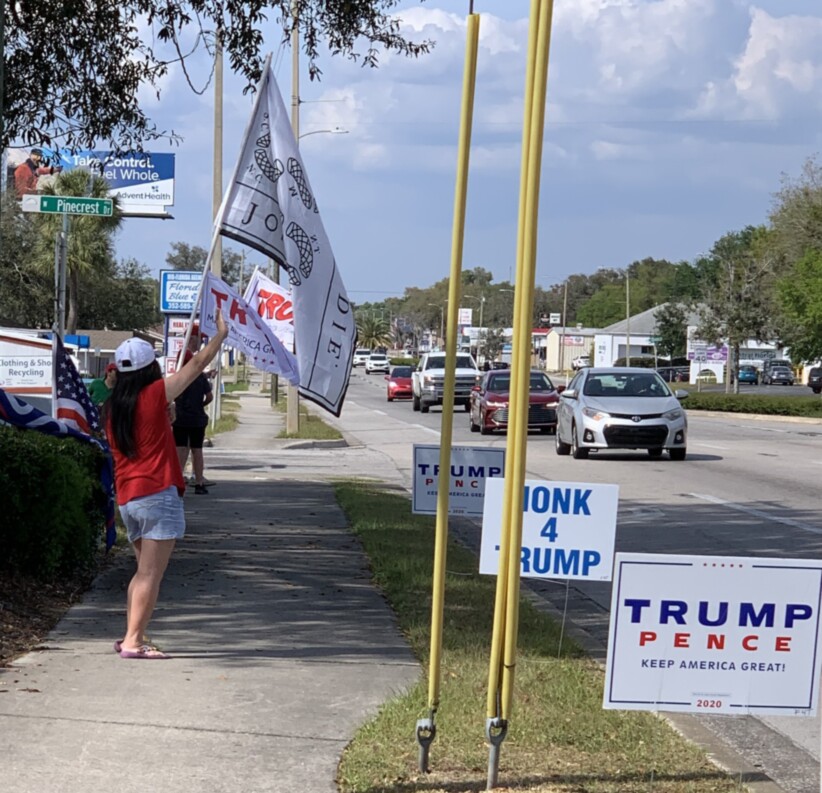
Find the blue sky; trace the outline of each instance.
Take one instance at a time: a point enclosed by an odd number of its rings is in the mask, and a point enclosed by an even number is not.
[[[765,221],[782,173],[797,175],[805,159],[822,149],[822,3],[806,0],[556,0],[543,166],[537,273],[540,286],[559,283],[568,275],[624,265],[646,256],[688,261],[706,251],[724,232]],[[467,1],[429,0],[422,4],[408,2],[397,11],[408,35],[437,41],[432,54],[416,60],[386,54],[378,70],[363,69],[340,58],[323,57],[321,83],[302,78],[301,133],[340,127],[348,134],[314,134],[300,141],[306,167],[349,294],[356,303],[400,294],[407,286],[427,286],[448,274]],[[514,262],[528,0],[475,1],[474,10],[482,16],[465,245],[464,268],[482,266],[506,281]],[[118,240],[118,257],[132,256],[159,271],[173,240],[208,247],[211,225],[212,89],[197,97],[176,69],[166,78],[160,99],[147,98],[147,107],[160,126],[174,129],[185,138],[180,147],[153,146],[177,153],[175,221],[127,220]],[[225,74],[224,185],[231,173],[252,104],[238,79]],[[270,34],[276,77],[289,104],[291,52],[279,48],[279,35],[272,23]],[[195,82],[204,83],[209,65],[194,63]]]

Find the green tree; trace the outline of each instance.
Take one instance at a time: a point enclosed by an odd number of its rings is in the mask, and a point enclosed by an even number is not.
[[[576,319],[587,327],[602,328],[626,318],[626,293],[624,280],[622,284],[607,284],[592,294],[590,298],[576,310]]]
[[[670,358],[685,355],[687,346],[687,327],[688,311],[685,305],[677,303],[665,303],[655,313],[655,327],[654,334],[657,339],[656,345],[659,352],[663,355]]]
[[[81,275],[103,271],[113,262],[113,235],[123,222],[115,196],[113,216],[108,217],[86,216],[68,216],[67,273],[67,314],[65,320],[66,333],[76,332],[80,308],[80,281]],[[53,181],[42,189],[43,194],[71,196],[109,197],[109,186],[105,179],[84,169],[75,169],[57,175]],[[63,224],[62,215],[42,214],[34,218],[37,234],[36,262],[42,272],[54,272],[54,241]]]
[[[481,342],[479,346],[482,353],[486,361],[490,361],[499,359],[506,341],[504,331],[500,328],[490,328],[481,335]]]
[[[796,180],[783,175],[782,187],[775,197],[775,204],[771,215],[772,233],[770,241],[776,254],[789,265],[796,263],[805,256],[808,251],[822,251],[822,165],[814,158],[809,158],[804,164],[801,175]]]
[[[203,247],[178,241],[171,243],[171,250],[166,256],[166,263],[171,269],[186,271],[202,271],[206,263],[208,251]],[[222,247],[221,277],[228,285],[239,289],[241,285],[241,279],[240,275],[242,270],[242,286],[246,285],[255,266],[252,261],[247,261],[244,254],[233,249]]]
[[[785,323],[782,335],[782,341],[789,346],[792,360],[815,361],[822,359],[822,251],[809,250],[799,261],[792,265],[787,273],[780,278],[777,284],[777,292]]]
[[[37,230],[29,217],[22,213],[12,191],[0,196],[0,238],[3,242],[0,246],[0,325],[47,328],[52,325],[54,308],[53,299],[54,291],[53,258],[52,254],[52,272],[48,273],[34,266]]]
[[[104,271],[95,271],[81,276],[81,291],[83,295],[77,327],[98,329],[103,328],[123,330],[145,330],[161,321],[158,304],[157,282],[147,266],[133,259],[110,264]]]
[[[67,148],[94,148],[106,140],[114,150],[137,150],[147,141],[172,134],[157,128],[141,106],[142,96],[160,96],[161,83],[171,65],[180,63],[190,86],[202,94],[211,78],[203,74],[197,87],[191,74],[191,60],[205,49],[213,53],[217,31],[230,68],[242,75],[251,89],[260,77],[262,65],[263,29],[269,29],[272,17],[287,42],[295,17],[312,80],[320,76],[320,50],[376,68],[379,49],[415,57],[430,50],[430,41],[412,42],[400,35],[400,22],[393,12],[400,0],[356,0],[335,3],[324,0],[295,0],[296,16],[292,14],[292,0],[130,0],[88,3],[84,0],[20,0],[3,4],[6,43],[3,51],[5,82],[5,108],[0,108],[0,150],[17,138],[35,145],[59,140]]]
[[[376,316],[372,313],[367,313],[361,312],[357,315],[358,345],[373,349],[380,347],[389,347],[392,343],[392,336],[390,324],[384,317]]]
[[[743,342],[752,339],[767,341],[777,336],[775,282],[777,260],[766,228],[749,226],[741,231],[726,234],[715,243],[708,258],[711,262],[702,268],[707,272],[713,272],[713,277],[703,279],[701,299],[698,309],[700,320],[697,335],[704,340],[715,343],[726,342],[729,348],[728,372],[732,372],[739,361],[739,350]],[[738,392],[738,382],[734,377],[734,387]],[[731,387],[730,376],[727,380],[727,390]]]

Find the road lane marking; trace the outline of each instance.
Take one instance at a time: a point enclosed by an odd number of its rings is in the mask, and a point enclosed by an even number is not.
[[[709,448],[719,450],[727,450],[728,447],[723,446],[715,444],[700,442],[699,441],[695,442],[692,441],[690,445],[695,446]]]
[[[387,413],[381,410],[375,409],[372,411],[377,414],[385,416],[388,415]]]
[[[420,424],[413,424],[410,426],[416,427],[439,436],[440,432],[431,428],[425,426]]]
[[[755,508],[729,501],[713,496],[707,494],[689,493],[692,497],[754,516],[770,522],[774,522],[789,526],[818,535],[822,535],[822,529],[810,525],[805,523],[788,518],[784,518],[772,515],[764,511]]]

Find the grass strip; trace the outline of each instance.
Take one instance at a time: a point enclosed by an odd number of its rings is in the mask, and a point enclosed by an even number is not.
[[[319,416],[309,412],[307,406],[300,402],[299,407],[300,416],[298,433],[289,433],[284,428],[276,437],[283,438],[314,440],[337,440],[343,437],[339,430],[323,421]],[[272,406],[282,413],[287,413],[287,398],[282,398]]]
[[[738,782],[711,765],[703,751],[686,741],[663,720],[650,713],[602,710],[603,671],[565,636],[561,649],[559,625],[523,599],[520,614],[519,648],[512,721],[501,751],[500,789],[536,793],[635,793],[638,789],[665,793],[701,793],[740,790]],[[486,691],[496,578],[477,574],[477,557],[462,546],[452,542],[448,546],[440,708],[436,720],[438,732],[430,752],[431,774],[420,775],[414,734],[416,719],[427,715],[427,674],[409,691],[386,703],[373,720],[360,728],[341,759],[337,782],[342,793],[403,793],[420,790],[437,793],[486,790],[488,750],[484,740]],[[434,519],[411,514],[409,500],[372,483],[340,482],[335,494],[369,557],[374,579],[395,611],[401,629],[424,668],[428,665],[429,650]]]

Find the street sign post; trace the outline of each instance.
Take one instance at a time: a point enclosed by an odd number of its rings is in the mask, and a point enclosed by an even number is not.
[[[98,217],[111,217],[113,213],[113,201],[109,198],[96,198],[69,196],[47,195],[37,195],[33,194],[23,196],[21,204],[22,211],[27,212],[55,214],[65,214]]]

